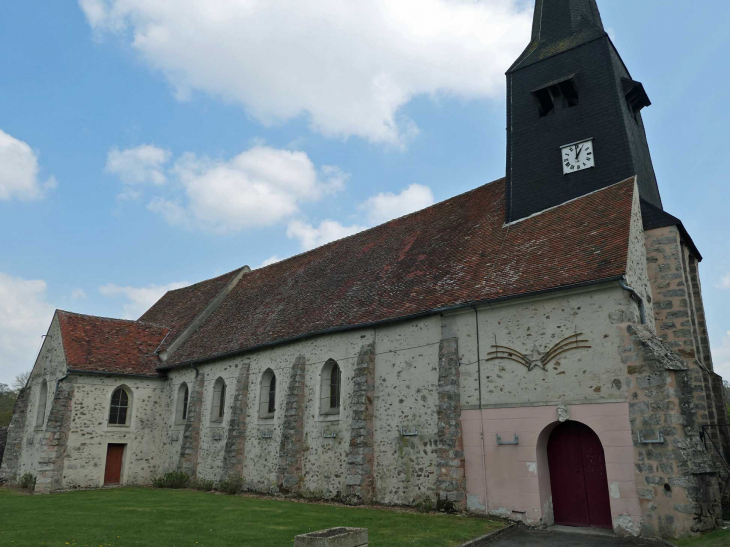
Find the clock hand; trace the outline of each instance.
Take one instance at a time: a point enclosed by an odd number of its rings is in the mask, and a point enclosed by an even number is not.
[[[576,146],[576,155],[575,159],[578,160],[581,152],[582,152],[583,147],[577,148]]]

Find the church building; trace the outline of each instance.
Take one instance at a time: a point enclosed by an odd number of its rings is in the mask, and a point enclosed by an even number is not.
[[[56,311],[26,388],[19,393],[0,473],[0,480],[13,481],[25,473],[35,474],[37,493],[120,485],[144,485],[172,470],[202,479],[242,478],[245,490],[361,504],[422,505],[504,517],[533,526],[567,525],[606,528],[619,535],[672,538],[714,529],[730,505],[730,439],[721,379],[713,370],[698,269],[702,256],[680,220],[664,210],[641,116],[651,103],[644,86],[630,74],[602,24],[595,0],[537,0],[531,42],[507,72],[507,176],[412,214],[260,269],[243,268],[166,294],[136,322]]]

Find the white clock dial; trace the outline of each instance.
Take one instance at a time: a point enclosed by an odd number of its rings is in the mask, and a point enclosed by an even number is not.
[[[563,165],[563,170],[564,174],[574,173],[589,168],[595,167],[595,154],[592,139],[589,139],[561,147],[561,158]]]

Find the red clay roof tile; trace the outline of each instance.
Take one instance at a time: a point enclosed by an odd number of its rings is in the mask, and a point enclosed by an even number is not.
[[[113,319],[77,314],[57,309],[62,339],[68,369],[96,372],[158,376],[156,369],[160,362],[154,352],[168,333],[168,328],[144,322]]]
[[[164,367],[224,355],[299,336],[407,316],[454,305],[518,295],[623,275],[626,269],[634,182],[633,178],[509,225],[504,225],[504,178],[423,210],[247,274],[205,322],[171,357]],[[142,318],[172,319],[185,302],[165,310],[165,297]]]

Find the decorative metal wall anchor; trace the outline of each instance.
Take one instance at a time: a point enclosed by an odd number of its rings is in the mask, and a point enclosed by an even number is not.
[[[418,429],[414,427],[409,429],[407,426],[401,426],[400,431],[400,435],[405,437],[412,436],[418,436]]]
[[[261,438],[264,439],[271,439],[273,436],[273,431],[271,430],[262,429],[261,432]]]
[[[500,445],[518,445],[519,443],[518,435],[514,434],[514,440],[512,441],[502,441],[502,440],[499,434],[496,435],[497,444]]]
[[[333,439],[337,437],[337,432],[335,431],[324,431],[323,434],[323,438],[329,439]]]
[[[539,367],[546,371],[548,363],[558,356],[569,351],[579,349],[587,349],[591,348],[587,340],[579,339],[584,333],[577,333],[560,341],[542,355],[536,344],[533,348],[531,356],[527,356],[516,350],[507,346],[497,345],[495,340],[495,344],[490,347],[495,348],[487,354],[489,357],[485,361],[501,359],[511,360],[519,363],[526,367],[530,371],[534,368]]]

